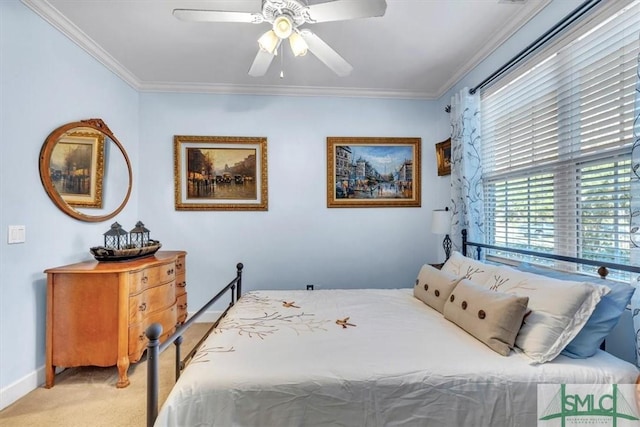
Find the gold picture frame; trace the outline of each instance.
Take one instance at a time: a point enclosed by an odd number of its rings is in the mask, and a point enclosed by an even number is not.
[[[421,138],[381,137],[327,137],[327,204],[328,208],[357,207],[421,207]]]
[[[267,160],[267,139],[263,137],[190,136],[176,135],[174,139],[174,162],[175,210],[183,210],[268,211]]]
[[[438,143],[436,143],[436,152],[437,166],[438,176],[445,176],[451,174],[451,140],[450,138],[446,140]]]
[[[50,179],[56,191],[69,206],[88,208],[103,208],[103,191],[105,135],[87,128],[80,130],[65,133],[56,143],[51,152],[49,168]]]

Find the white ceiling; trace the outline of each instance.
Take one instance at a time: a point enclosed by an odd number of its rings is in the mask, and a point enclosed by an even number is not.
[[[261,0],[21,0],[28,6],[64,33],[139,91],[178,91],[228,93],[367,96],[436,99],[441,96],[469,71],[546,5],[549,0],[387,0],[387,11],[383,17],[305,25],[343,56],[355,68],[349,77],[339,77],[311,54],[295,58],[288,49],[275,59],[265,77],[250,77],[247,72],[257,52],[257,38],[269,28],[269,24],[223,23],[191,23],[178,20],[171,14],[174,8],[259,12],[261,8]],[[313,0],[308,4],[325,1]]]

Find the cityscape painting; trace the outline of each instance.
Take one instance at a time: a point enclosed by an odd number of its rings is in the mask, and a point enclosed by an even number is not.
[[[267,183],[266,138],[251,137],[174,136],[175,210],[267,210]]]
[[[327,203],[328,207],[421,207],[420,175],[421,165],[421,138],[381,138],[347,137],[327,137]]]
[[[69,206],[88,208],[102,208],[102,197],[104,166],[104,134],[89,129],[80,131],[67,132],[62,135],[52,150],[50,158],[50,177],[55,189]]]

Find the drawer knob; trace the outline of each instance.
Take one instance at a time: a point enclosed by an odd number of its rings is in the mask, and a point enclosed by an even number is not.
[[[147,307],[146,302],[143,302],[139,307],[139,311],[145,311]]]
[[[148,282],[148,278],[147,276],[143,276],[141,280],[143,284],[146,284]]]
[[[181,262],[176,262],[176,268],[178,269],[182,269],[183,265],[183,263]]]
[[[186,281],[184,281],[177,284],[178,287],[185,288],[186,286]]]
[[[167,275],[172,275],[174,273],[174,269],[172,267],[171,269],[167,270]]]
[[[187,307],[187,303],[182,304],[178,305],[178,308],[182,309],[180,310],[185,310]]]
[[[145,332],[142,332],[139,336],[139,340],[142,341],[144,341],[146,337],[146,336]]]

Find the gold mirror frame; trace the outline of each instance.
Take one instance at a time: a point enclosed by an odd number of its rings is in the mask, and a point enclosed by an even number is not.
[[[112,218],[122,211],[129,199],[132,187],[132,171],[129,158],[124,148],[105,123],[100,119],[94,118],[65,124],[54,130],[46,139],[40,152],[39,169],[41,181],[47,194],[58,208],[68,215],[78,220],[89,222],[100,222]],[[110,139],[118,148],[124,159],[128,172],[128,184],[126,194],[120,205],[112,212],[102,215],[90,215],[77,210],[58,192],[51,178],[51,158],[56,146],[64,136],[68,136],[67,132],[75,128],[92,128]],[[98,166],[96,187],[99,191],[95,198],[97,204],[102,202],[102,174],[104,158],[101,150],[104,146],[104,138],[97,138],[98,148],[96,158],[96,165]],[[73,202],[74,207],[93,206],[82,202]]]

